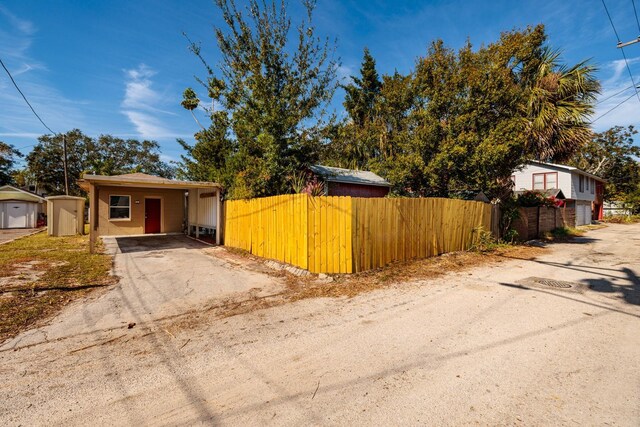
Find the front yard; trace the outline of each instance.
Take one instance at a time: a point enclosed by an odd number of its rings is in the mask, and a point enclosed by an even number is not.
[[[72,300],[82,296],[93,289],[114,284],[118,280],[110,274],[112,260],[110,256],[101,253],[91,255],[88,250],[88,236],[49,237],[45,231],[1,246],[0,251],[0,342],[15,335],[26,328],[51,317]]]

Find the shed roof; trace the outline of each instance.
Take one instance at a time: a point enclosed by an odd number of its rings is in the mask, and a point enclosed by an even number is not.
[[[323,178],[326,182],[334,182],[364,185],[391,187],[391,184],[383,178],[376,174],[370,171],[361,171],[357,170],[332,167],[321,165],[310,166],[310,170]]]
[[[5,185],[0,187],[0,201],[12,200],[27,201],[27,202],[40,203],[44,202],[46,200],[44,198],[28,191],[20,189],[16,187],[9,185]]]
[[[122,186],[148,188],[171,188],[176,189],[199,188],[221,188],[219,184],[211,182],[191,181],[173,180],[143,173],[132,173],[128,174],[116,175],[110,176],[102,175],[84,174],[82,179],[77,182],[82,189],[89,190],[89,184],[99,185]]]

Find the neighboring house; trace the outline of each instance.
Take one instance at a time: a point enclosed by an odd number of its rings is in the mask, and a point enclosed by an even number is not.
[[[375,173],[368,171],[362,171],[317,165],[313,165],[308,169],[325,183],[325,195],[330,196],[376,197],[385,197],[390,191],[391,184]]]
[[[43,218],[46,208],[46,200],[36,194],[8,185],[0,187],[0,229],[17,228],[34,228],[38,226],[38,221],[39,217]]]
[[[78,182],[81,188],[89,193],[90,202],[89,217],[92,251],[96,236],[120,236],[165,233],[186,233],[198,237],[202,234],[215,235],[216,243],[220,243],[221,219],[220,185],[212,182],[177,181],[140,173],[111,176],[85,174]]]
[[[530,161],[516,170],[512,176],[515,191],[528,190],[538,190],[542,191],[561,190],[566,198],[566,208],[575,208],[576,220],[576,225],[590,224],[592,220],[599,220],[603,218],[603,200],[605,180],[595,175],[586,172],[574,167],[535,161]]]

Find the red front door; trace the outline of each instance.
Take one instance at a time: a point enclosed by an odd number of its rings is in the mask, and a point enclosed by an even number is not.
[[[145,234],[156,233],[161,233],[161,199],[145,199]]]

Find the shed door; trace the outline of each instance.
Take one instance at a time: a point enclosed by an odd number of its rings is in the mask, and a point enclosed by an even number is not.
[[[10,202],[5,205],[7,216],[7,228],[23,228],[27,227],[27,203]]]
[[[145,234],[156,233],[161,233],[161,199],[145,199]]]
[[[82,215],[83,213],[77,212],[77,204],[76,200],[55,200],[54,209],[54,221],[56,221],[56,231],[53,235],[60,236],[74,235],[78,233],[77,226],[77,215]]]

